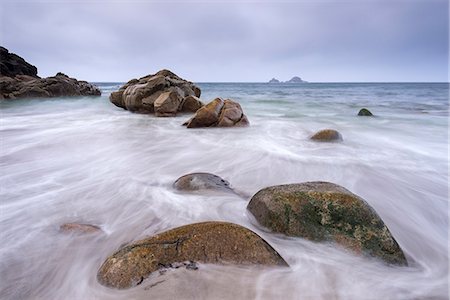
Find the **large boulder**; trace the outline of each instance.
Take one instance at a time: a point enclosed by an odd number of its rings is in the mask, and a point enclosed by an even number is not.
[[[325,129],[319,131],[312,136],[311,137],[312,140],[323,142],[329,142],[342,141],[343,139],[341,134],[337,131],[333,129]]]
[[[133,79],[128,82],[117,91],[110,94],[110,101],[117,106],[133,112],[144,113],[154,113],[158,116],[174,116],[179,111],[190,111],[188,110],[183,110],[183,104],[190,96],[200,97],[201,90],[191,82],[185,80],[168,70],[161,70],[155,74],[146,76],[139,79]],[[171,92],[170,97],[166,94],[163,99],[159,96]],[[199,106],[203,105],[199,100]],[[166,104],[162,105],[163,101]],[[155,103],[158,99],[159,101]]]
[[[64,74],[59,73],[54,76],[46,78],[34,78],[30,76],[20,75],[13,77],[0,77],[0,96],[4,99],[34,98],[47,97],[57,97],[80,96],[100,96],[101,94],[100,90],[95,86],[85,81],[79,81]]]
[[[11,53],[5,48],[0,46],[0,76],[13,77],[17,75],[25,75],[33,77],[38,78],[37,73],[38,72],[36,67],[32,65],[27,62],[21,57],[13,53]]]
[[[107,258],[98,271],[97,278],[101,284],[109,287],[122,289],[131,287],[139,284],[153,272],[161,268],[168,267],[187,261],[205,263],[250,265],[254,264],[276,266],[288,266],[283,259],[271,246],[255,233],[246,228],[235,224],[223,222],[203,222],[179,227],[133,243],[122,248]]]
[[[229,192],[233,192],[230,186],[229,182],[216,175],[209,173],[205,173],[199,172],[197,173],[191,173],[183,176],[179,178],[175,181],[173,185],[175,189],[182,191],[188,191],[211,190]]]
[[[389,263],[405,265],[406,261],[404,254],[386,226],[374,210],[361,198],[340,186],[329,182],[306,182],[306,183],[275,186],[262,189],[253,196],[249,203],[247,208],[255,217],[260,224],[276,232],[292,236],[300,237],[314,241],[332,241],[356,252],[380,258]]]
[[[224,100],[220,98],[216,98],[208,104],[197,110],[196,114],[189,120],[182,125],[187,125],[187,128],[210,127],[217,127],[248,126],[249,122],[246,116],[243,112],[241,106],[236,102],[232,100],[228,99]]]

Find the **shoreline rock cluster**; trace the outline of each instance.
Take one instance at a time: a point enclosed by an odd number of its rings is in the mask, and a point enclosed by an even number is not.
[[[0,47],[0,99],[42,98],[45,97],[61,97],[84,96],[100,96],[101,92],[96,86],[84,81],[79,81],[62,73],[58,73],[54,76],[45,78],[40,78],[37,74],[37,68],[26,61],[18,55],[11,53],[4,47]]]
[[[217,98],[205,105],[200,99],[201,89],[191,82],[183,79],[171,71],[164,69],[154,74],[145,76],[139,79],[133,79],[129,81],[117,91],[111,93],[110,100],[116,106],[135,113],[153,114],[157,117],[171,117],[175,116],[179,113],[195,113],[194,116],[183,124],[188,128],[211,127],[237,127],[248,126],[249,122],[240,105],[240,104],[230,99],[225,99]]]
[[[181,78],[172,72],[164,69],[154,74],[145,76],[139,79],[133,79],[129,81],[117,91],[111,93],[110,100],[113,104],[119,107],[132,112],[148,114],[153,113],[158,117],[163,117],[174,116],[179,112],[195,112],[204,105],[200,100],[201,90],[194,84]]]
[[[260,225],[274,233],[303,238],[316,242],[335,243],[355,254],[379,259],[389,264],[404,266],[408,264],[405,255],[387,227],[372,207],[363,199],[341,186],[328,182],[306,182],[297,184],[281,185],[264,188],[251,197],[246,209],[253,215]],[[140,284],[153,273],[163,269],[184,266],[188,269],[197,269],[197,263],[229,264],[240,265],[260,265],[276,267],[290,267],[287,263],[273,247],[253,231],[239,225],[226,222],[209,221],[186,225],[168,230],[138,241],[132,242],[122,247],[106,258],[98,270],[97,279],[103,285],[111,288],[124,289],[133,287]],[[224,192],[233,191],[228,182],[216,175],[208,173],[191,173],[178,178],[173,185],[175,189],[186,192],[214,190]]]

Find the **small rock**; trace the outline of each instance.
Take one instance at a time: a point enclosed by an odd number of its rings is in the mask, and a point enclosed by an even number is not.
[[[386,226],[376,212],[361,198],[340,186],[329,182],[306,182],[306,183],[282,185],[265,188],[256,193],[249,202],[247,208],[255,217],[260,224],[276,232],[288,235],[302,237],[314,241],[332,241],[358,253],[362,253],[383,259],[388,263],[406,265],[406,259],[401,249]]]
[[[66,233],[81,233],[86,234],[103,232],[101,228],[95,225],[78,223],[65,223],[60,226],[60,231]]]
[[[326,142],[338,141],[342,141],[343,139],[341,134],[337,131],[333,129],[324,129],[314,134],[311,138],[312,140]]]
[[[175,189],[185,191],[211,190],[217,190],[229,192],[234,192],[230,187],[230,183],[216,175],[209,173],[193,173],[182,176],[175,181],[173,185]]]
[[[366,108],[362,108],[358,113],[358,116],[373,116],[373,114],[367,109]]]
[[[280,266],[288,266],[281,256],[265,241],[255,233],[246,228],[235,224],[223,222],[203,222],[179,227],[133,243],[119,250],[106,259],[97,273],[97,278],[100,283],[108,287],[122,289],[133,287],[139,284],[153,272],[157,271],[162,267],[185,261],[205,263],[224,264]],[[190,263],[185,267],[196,268]]]

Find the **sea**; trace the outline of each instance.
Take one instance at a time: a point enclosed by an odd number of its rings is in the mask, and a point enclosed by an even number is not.
[[[229,98],[239,102],[251,124],[245,128],[208,128],[188,129],[182,125],[191,115],[162,118],[128,112],[109,103],[109,94],[120,87],[122,83],[97,83],[102,91],[102,97],[89,97],[0,101],[0,150],[0,299],[9,299],[343,299],[367,300],[392,299],[449,299],[449,83],[315,83],[293,84],[241,83],[198,83],[203,101],[208,102],[217,97]],[[253,194],[268,186],[309,181],[329,181],[340,185],[363,198],[376,210],[403,250],[408,260],[408,266],[392,266],[375,259],[359,256],[333,243],[320,243],[273,233],[260,225],[245,208]],[[201,264],[196,271],[181,268],[152,275],[136,288],[119,290],[104,287],[97,282],[97,272],[104,260],[122,245],[172,228],[202,221],[228,221],[251,229],[271,244],[289,264],[291,268],[278,268]],[[210,172],[227,180],[238,193],[201,192],[185,193],[174,190],[173,183],[178,177],[193,172]],[[66,234],[59,230],[60,225],[72,222],[92,224],[102,228],[104,234]],[[343,142],[322,143],[309,140],[315,132],[329,128],[337,130],[343,135]],[[363,107],[368,108],[375,117],[358,117],[357,113]]]

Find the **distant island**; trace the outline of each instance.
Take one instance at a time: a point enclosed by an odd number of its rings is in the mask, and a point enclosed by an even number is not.
[[[279,80],[275,78],[273,78],[267,83],[306,83],[308,82],[303,80],[299,77],[297,76],[292,77],[290,80],[283,82],[282,82]]]

